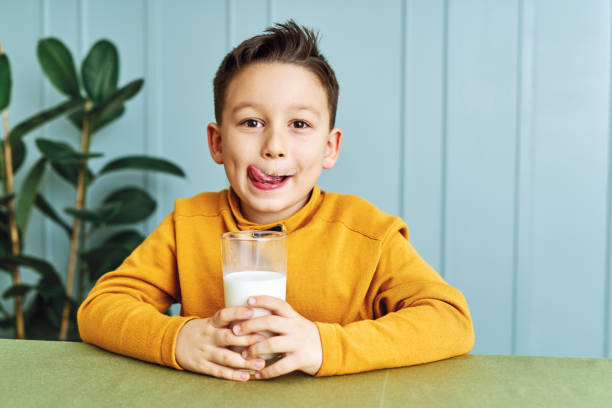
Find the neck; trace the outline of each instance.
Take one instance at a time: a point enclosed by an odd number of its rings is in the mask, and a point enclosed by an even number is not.
[[[262,212],[254,210],[243,205],[239,197],[237,197],[240,211],[245,219],[256,224],[265,225],[273,224],[286,219],[292,216],[301,210],[309,201],[312,195],[312,189],[311,192],[302,200],[288,208],[278,212]]]

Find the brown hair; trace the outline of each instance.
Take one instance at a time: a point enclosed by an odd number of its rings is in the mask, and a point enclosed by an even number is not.
[[[216,74],[213,82],[214,92],[215,116],[218,123],[220,124],[225,101],[226,90],[230,82],[240,71],[251,63],[260,62],[279,62],[296,64],[308,69],[318,77],[327,93],[330,116],[330,128],[334,127],[338,99],[339,87],[333,70],[319,51],[317,45],[318,35],[308,28],[297,25],[292,19],[283,24],[277,24],[266,29],[263,34],[255,36],[244,41],[225,56]]]

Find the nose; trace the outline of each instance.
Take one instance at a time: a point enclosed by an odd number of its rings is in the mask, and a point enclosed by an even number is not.
[[[283,141],[282,131],[269,127],[267,131],[264,135],[265,139],[262,148],[262,156],[267,159],[275,159],[282,158],[286,157],[286,153],[285,148]]]

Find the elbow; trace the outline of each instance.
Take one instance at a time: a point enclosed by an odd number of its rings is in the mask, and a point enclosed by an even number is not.
[[[468,316],[468,327],[465,328],[464,333],[464,340],[462,346],[463,346],[461,354],[466,354],[470,352],[473,348],[475,344],[475,335],[472,322],[470,318]]]
[[[473,324],[469,311],[468,312],[467,308],[459,311],[458,325],[459,325],[456,338],[457,340],[457,355],[461,355],[469,353],[473,349],[475,342],[475,336]]]
[[[81,338],[84,342],[87,342],[86,338],[86,334],[84,330],[83,329],[85,325],[84,322],[84,309],[85,303],[86,302],[82,303],[77,312],[77,327],[79,334]]]
[[[88,315],[89,309],[90,299],[86,299],[79,307],[77,313],[77,328],[80,336],[83,342],[90,343],[90,338],[88,330],[87,331],[89,318]]]

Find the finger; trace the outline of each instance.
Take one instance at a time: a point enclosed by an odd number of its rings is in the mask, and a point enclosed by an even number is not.
[[[230,329],[216,329],[213,335],[216,345],[221,346],[249,346],[258,342],[262,341],[266,339],[266,337],[260,334],[254,333],[254,334],[239,336],[235,335]]]
[[[233,333],[239,335],[243,335],[265,331],[270,331],[276,333],[287,333],[291,328],[291,322],[288,318],[274,315],[267,315],[261,317],[255,318],[238,323],[233,328]]]
[[[247,307],[243,306],[235,306],[221,309],[214,314],[212,318],[212,324],[214,327],[221,328],[226,327],[232,322],[238,320],[243,320],[251,318],[253,314],[253,310]]]
[[[259,370],[265,367],[265,361],[260,358],[246,359],[241,356],[241,354],[224,348],[217,348],[207,356],[208,360],[221,366],[243,369]]]
[[[198,372],[220,378],[231,380],[240,381],[244,382],[249,380],[250,376],[247,372],[240,370],[231,368],[208,361],[204,361],[200,366]]]
[[[248,298],[247,303],[249,306],[263,308],[267,309],[277,315],[288,317],[292,317],[297,314],[289,304],[285,301],[279,298],[274,297],[265,295],[261,295],[257,296],[253,296]]]
[[[259,379],[265,379],[272,378],[287,374],[298,369],[297,358],[293,355],[289,355],[282,358],[273,364],[270,365],[259,371],[254,376]]]
[[[295,347],[291,343],[287,336],[273,336],[264,341],[254,344],[244,350],[242,356],[245,357],[256,357],[268,354],[281,354],[295,351]]]

